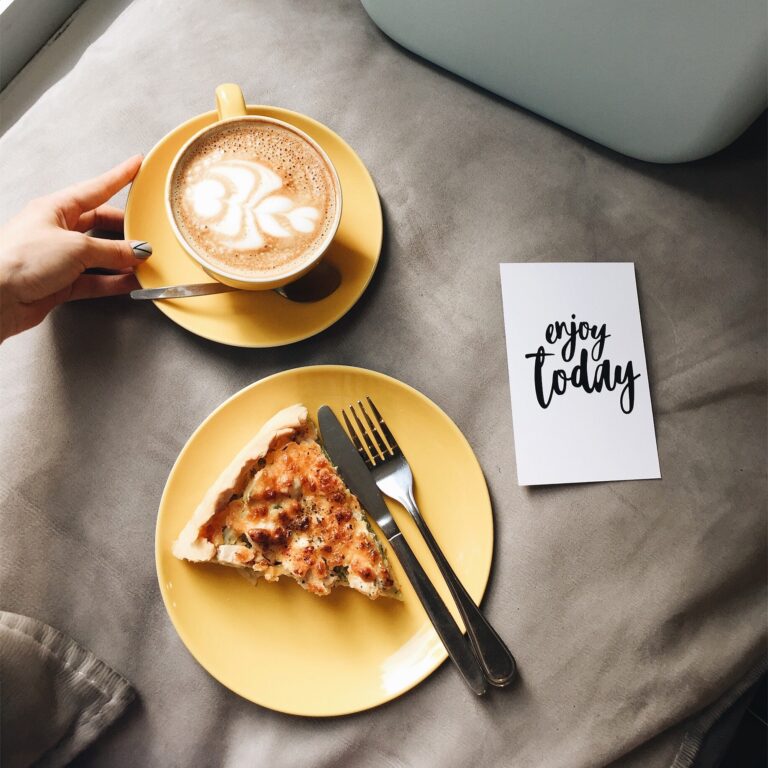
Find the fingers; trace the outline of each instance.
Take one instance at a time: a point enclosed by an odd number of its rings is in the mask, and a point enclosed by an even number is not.
[[[130,182],[136,175],[143,159],[141,155],[137,155],[128,159],[101,175],[68,187],[55,195],[64,205],[75,207],[80,214],[94,209],[103,204]]]
[[[10,335],[32,327],[40,323],[54,307],[65,302],[86,299],[101,298],[125,294],[141,286],[132,271],[124,274],[108,275],[81,275],[69,286],[53,294],[32,302],[20,304],[16,313],[17,329],[12,329]]]
[[[89,230],[96,229],[111,232],[122,232],[124,221],[124,211],[113,206],[106,205],[102,205],[95,209],[87,211],[79,216],[79,218],[73,229],[79,232],[86,232]]]
[[[82,275],[73,283],[68,300],[73,301],[84,299],[99,298],[124,294],[141,287],[133,273],[115,275]]]
[[[99,268],[117,270],[133,268],[147,259],[151,255],[152,251],[150,244],[145,241],[135,241],[115,240],[98,238],[85,235],[76,235],[82,238],[80,248],[79,259],[85,269],[92,268]]]

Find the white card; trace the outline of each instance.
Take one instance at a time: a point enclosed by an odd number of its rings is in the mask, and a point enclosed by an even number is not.
[[[659,478],[660,472],[633,263],[518,263],[500,265],[518,481],[519,485],[528,485]]]

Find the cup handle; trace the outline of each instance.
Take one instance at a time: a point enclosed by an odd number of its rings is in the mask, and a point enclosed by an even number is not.
[[[224,120],[236,117],[241,117],[247,114],[247,111],[242,91],[238,85],[230,83],[226,83],[218,86],[215,91],[217,111],[219,120]]]

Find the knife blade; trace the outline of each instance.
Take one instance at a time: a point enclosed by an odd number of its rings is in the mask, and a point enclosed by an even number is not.
[[[318,410],[318,422],[324,447],[331,460],[350,489],[370,516],[375,520],[390,543],[437,633],[451,658],[469,687],[476,695],[483,695],[487,689],[485,676],[477,660],[446,605],[429,579],[399,529],[369,471],[332,410],[325,404]]]

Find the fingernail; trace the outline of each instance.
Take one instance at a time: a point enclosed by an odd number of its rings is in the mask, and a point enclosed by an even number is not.
[[[152,255],[152,246],[146,241],[131,241],[131,246],[135,257],[139,259],[146,259]]]

